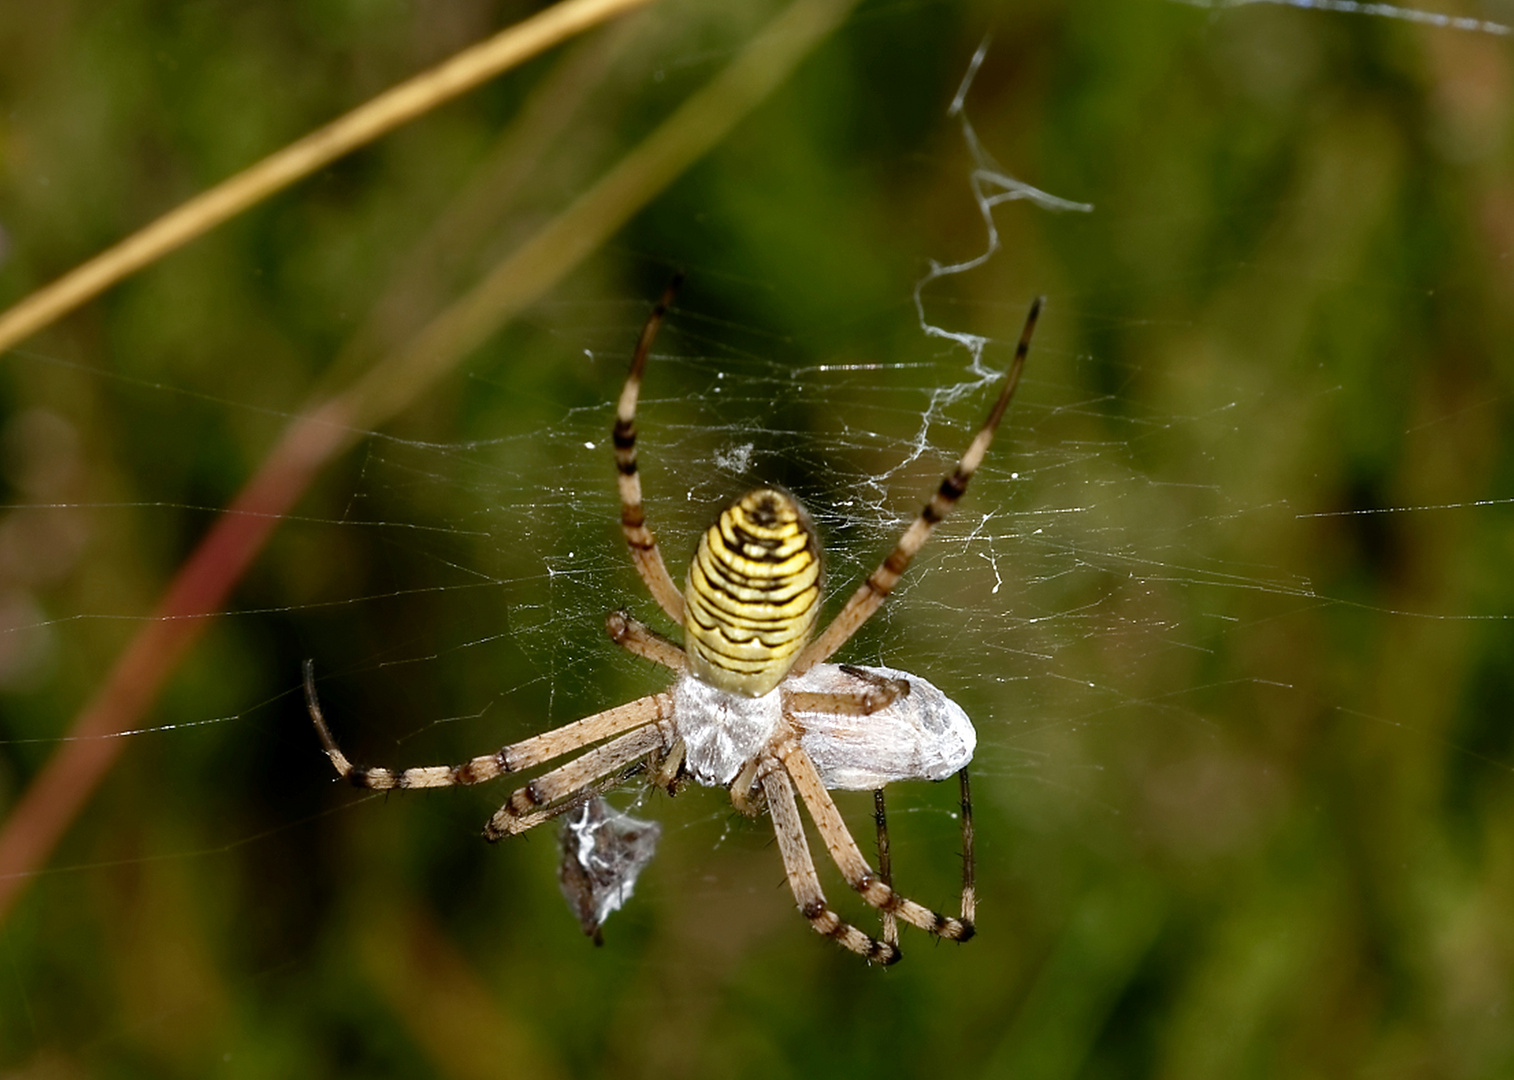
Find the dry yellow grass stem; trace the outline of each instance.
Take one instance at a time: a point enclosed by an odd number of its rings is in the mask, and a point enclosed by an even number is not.
[[[723,138],[737,122],[786,78],[800,59],[842,20],[858,0],[799,0],[784,11],[725,69],[677,110],[605,176],[402,348],[376,365],[338,398],[356,428],[371,429],[382,425],[516,313],[548,292],[566,273],[597,248],[679,174]]]
[[[574,126],[587,105],[615,71],[620,59],[659,27],[644,20],[629,19],[576,43],[532,88],[463,187],[409,250],[393,257],[391,279],[378,293],[367,318],[346,342],[322,376],[313,398],[321,401],[350,384],[376,360],[413,335],[511,247],[498,243],[506,223],[515,215],[522,192],[557,147],[573,146],[585,129],[604,131],[607,115],[599,110],[586,125]]]
[[[0,351],[6,350],[138,270],[334,160],[560,42],[621,13],[646,5],[651,0],[566,0],[408,80],[185,203],[19,303],[0,316]]]
[[[111,736],[136,725],[186,651],[206,628],[280,519],[291,509],[327,462],[410,403],[512,315],[543,294],[718,140],[790,74],[801,58],[843,19],[858,0],[796,0],[706,87],[699,91],[586,193],[395,354],[382,361],[348,388],[292,420],[262,465],[175,576],[150,619],[116,663],[103,686],[75,720],[69,739],[35,779],[0,830],[0,920],[82,807],[126,742]]]

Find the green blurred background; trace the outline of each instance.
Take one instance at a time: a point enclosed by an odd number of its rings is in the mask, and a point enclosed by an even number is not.
[[[1514,1075],[1514,448],[1511,429],[1514,195],[1509,40],[1378,18],[1257,5],[1217,12],[1157,0],[864,3],[774,97],[541,303],[318,481],[128,743],[118,765],[0,929],[0,1066],[7,1077],[534,1076],[1496,1077]],[[177,253],[4,356],[0,382],[6,508],[0,522],[0,808],[14,805],[190,550],[324,376],[339,384],[393,347],[563,206],[732,57],[778,6],[667,1],[440,109]],[[987,407],[964,352],[920,331],[911,292],[930,264],[974,257],[986,244],[961,128],[945,113],[974,49],[993,40],[966,107],[986,150],[1016,177],[1096,211],[1056,214],[1019,201],[996,210],[1004,248],[983,266],[926,290],[931,321],[990,339],[984,363],[1002,368],[1032,295],[1050,298],[1020,398],[981,478],[892,605],[843,655],[924,674],[962,702],[978,722],[979,938],[960,949],[907,933],[902,964],[881,972],[817,938],[794,911],[767,824],[736,819],[720,791],[616,800],[664,823],[660,854],[595,950],[558,897],[552,835],[488,847],[478,833],[505,786],[369,799],[333,781],[296,690],[301,660],[315,659],[328,718],[353,757],[395,765],[457,760],[655,689],[662,678],[603,638],[603,612],[623,604],[654,618],[619,540],[606,431],[631,341],[674,267],[691,276],[653,360],[642,421],[648,503],[677,576],[713,508],[757,476],[786,482],[816,511],[840,595],[881,556]],[[12,301],[256,158],[532,9],[498,0],[109,1],[0,5],[0,303]],[[913,784],[893,794],[896,879],[912,896],[950,907],[959,870],[950,787]],[[1514,6],[1493,0],[1454,13],[1514,22]],[[841,800],[865,839],[868,799]],[[833,873],[829,893],[868,925]]]

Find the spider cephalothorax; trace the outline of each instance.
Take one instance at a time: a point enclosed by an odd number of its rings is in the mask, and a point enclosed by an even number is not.
[[[830,664],[826,662],[882,604],[934,528],[962,497],[1017,387],[1041,301],[1033,304],[1002,391],[971,445],[880,566],[860,585],[834,620],[812,639],[822,588],[821,552],[809,515],[789,493],[768,486],[750,491],[729,505],[702,536],[683,592],[673,583],[644,515],[636,454],[635,410],[651,343],[677,287],[676,279],[643,328],[618,405],[613,434],[624,532],[638,571],[658,605],[685,634],[682,647],[620,610],[607,617],[609,635],[621,646],[678,674],[673,687],[456,765],[397,769],[354,767],[337,746],[319,711],[310,665],[305,666],[308,709],[337,773],[360,786],[378,790],[472,784],[531,769],[576,750],[586,752],[519,787],[484,828],[489,840],[522,832],[585,803],[640,772],[671,792],[687,781],[728,788],[735,806],[748,814],[768,808],[794,898],[815,929],[874,962],[898,960],[896,919],[959,942],[973,936],[975,911],[971,803],[966,767],[977,744],[972,726],[962,709],[924,678],[889,669]],[[964,875],[960,918],[934,912],[892,890],[882,787],[906,779],[942,780],[956,772],[960,777]],[[843,921],[827,906],[797,807],[802,799],[828,851],[849,885],[883,916],[881,941]],[[874,790],[879,856],[878,869],[868,866],[827,789]]]

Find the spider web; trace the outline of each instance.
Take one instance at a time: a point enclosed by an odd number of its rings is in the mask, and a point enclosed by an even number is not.
[[[1254,713],[1322,713],[1396,724],[1313,674],[1270,663],[1229,664],[1213,659],[1248,649],[1258,633],[1324,607],[1350,613],[1384,633],[1405,623],[1448,627],[1507,618],[1494,606],[1400,606],[1320,584],[1317,564],[1301,557],[1321,516],[1494,515],[1509,498],[1413,502],[1322,510],[1282,481],[1258,484],[1226,468],[1264,455],[1277,420],[1328,401],[1340,387],[1302,384],[1281,358],[1274,370],[1152,395],[1150,383],[1180,384],[1192,374],[1130,359],[1097,343],[1168,333],[1170,316],[1128,307],[1120,280],[1095,295],[1053,287],[1018,398],[957,513],[938,529],[892,598],[837,659],[902,668],[932,681],[965,707],[979,728],[979,797],[1009,803],[1019,788],[1050,788],[1083,811],[1116,816],[1103,776],[1120,741],[1087,741],[1088,729],[1117,730],[1151,743],[1176,730],[1218,738],[1234,720],[1212,706],[1241,683]],[[316,657],[333,727],[353,755],[397,765],[429,763],[460,744],[477,753],[663,687],[667,676],[608,643],[604,613],[621,606],[670,633],[631,566],[621,538],[608,431],[630,348],[656,288],[611,302],[560,300],[539,310],[530,333],[547,338],[584,387],[579,401],[540,400],[505,363],[474,363],[461,396],[513,403],[510,422],[484,436],[435,443],[372,432],[338,518],[291,521],[289,533],[343,534],[385,553],[388,583],[375,592],[349,586],[336,567],[320,599],[237,613],[243,620],[273,614],[294,625],[300,652]],[[1141,230],[1128,207],[1083,204],[1075,187],[1048,192],[997,163],[972,126],[972,79],[996,54],[978,50],[942,124],[961,140],[927,165],[966,174],[963,205],[983,228],[966,252],[919,252],[925,272],[898,278],[892,323],[910,328],[901,345],[854,324],[732,322],[699,282],[732,278],[731,267],[689,267],[691,280],[654,348],[638,418],[647,513],[679,581],[698,535],[725,501],[756,483],[782,482],[811,510],[827,554],[828,616],[886,553],[972,437],[995,394],[1038,280],[1035,267],[1022,268],[1015,289],[988,301],[972,285],[1012,260],[998,230],[1080,237]],[[1501,36],[1505,24],[1373,4],[1295,4]],[[1385,277],[1351,283],[1349,302],[1374,310],[1429,293],[1435,283],[1407,288]],[[711,798],[675,812],[686,828],[723,841],[730,810]],[[260,711],[264,702],[148,730],[219,729]],[[444,813],[467,831],[504,796],[493,788]],[[905,806],[926,808],[938,847],[951,802],[935,792]],[[1447,408],[1424,420],[1407,441],[1421,449],[1455,413]],[[453,689],[443,701],[407,690],[417,674]],[[761,278],[778,311],[800,309],[779,280]],[[314,744],[302,726],[273,740],[283,753]],[[290,697],[269,707],[287,722],[298,665],[288,664]],[[383,632],[343,637],[352,616]],[[32,631],[47,626],[37,611],[13,617]],[[177,391],[149,382],[142,393],[161,402]],[[363,727],[371,721],[395,738],[376,738]],[[1268,536],[1274,547],[1260,551],[1247,537]]]
[[[891,599],[837,659],[900,666],[935,681],[977,717],[981,742],[973,771],[988,782],[1068,783],[1042,775],[1063,734],[1092,725],[1166,720],[1208,726],[1203,685],[1152,693],[1151,675],[1168,657],[1207,652],[1229,622],[1226,596],[1254,592],[1274,598],[1280,613],[1320,603],[1308,578],[1267,562],[1243,562],[1215,553],[1212,534],[1260,518],[1293,518],[1289,503],[1264,504],[1141,463],[1147,445],[1250,439],[1273,402],[1271,389],[1226,394],[1187,414],[1151,414],[1116,390],[1088,397],[1080,366],[1098,362],[1059,342],[1055,296],[1017,401],[957,513],[937,531]],[[1088,215],[1095,207],[1043,191],[1010,175],[983,147],[963,106],[989,46],[983,43],[948,110],[970,158],[969,194],[984,229],[978,254],[930,268],[907,287],[916,325],[908,360],[869,361],[828,331],[729,324],[700,311],[696,279],[667,321],[652,356],[637,418],[648,517],[678,581],[699,535],[725,501],[759,483],[781,482],[797,493],[813,515],[827,555],[827,618],[886,554],[970,441],[998,390],[1029,297],[1004,302],[990,319],[1005,330],[987,335],[953,327],[957,306],[939,285],[1003,259],[998,214]],[[423,703],[395,754],[411,755],[410,736],[461,721],[488,737],[518,738],[667,685],[667,674],[612,647],[602,630],[605,613],[622,605],[676,638],[631,567],[620,534],[608,433],[629,350],[648,305],[630,296],[612,311],[562,304],[541,318],[566,358],[577,356],[598,399],[515,433],[463,443],[430,444],[374,433],[341,527],[381,533],[422,582],[370,601],[384,605],[412,593],[467,596],[468,613],[437,639],[402,639],[342,667],[339,679],[403,678],[414,664],[462,665],[476,672],[522,671],[515,679],[469,680],[477,692],[461,713],[440,715]],[[499,373],[474,372],[483,393],[511,394]],[[729,810],[718,800],[696,820],[729,825]],[[425,508],[396,521],[392,507],[413,497]],[[498,800],[493,792],[475,797],[478,811]],[[951,805],[937,798],[931,812],[946,817]]]
[[[1294,518],[1299,509],[1287,502],[1268,503],[1143,464],[1148,446],[1253,439],[1287,387],[1231,388],[1187,414],[1152,414],[1118,388],[1089,398],[1077,369],[1103,360],[1067,351],[1054,324],[1067,299],[1054,295],[1018,401],[957,515],[938,531],[892,600],[843,654],[849,661],[903,664],[974,706],[984,740],[978,767],[989,777],[1034,772],[1039,751],[1021,746],[1026,733],[1155,712],[1206,724],[1198,686],[1153,698],[1142,675],[1170,654],[1204,650],[1230,620],[1223,597],[1240,592],[1269,595],[1280,613],[1338,601],[1317,595],[1311,578],[1278,565],[1217,555],[1213,535],[1259,518]],[[909,284],[920,332],[911,358],[869,363],[844,347],[817,362],[796,364],[791,353],[832,332],[723,324],[701,313],[696,295],[676,309],[654,353],[639,419],[649,514],[677,579],[699,533],[722,502],[755,483],[779,479],[798,493],[816,519],[828,556],[829,614],[889,548],[966,444],[996,390],[1025,298],[1004,303],[999,334],[954,329],[952,305],[933,296],[936,283],[1002,259],[998,214],[1090,214],[1096,207],[1042,191],[1010,175],[981,144],[963,105],[988,48],[984,43],[948,109],[972,160],[970,190],[985,231],[981,252],[930,269]],[[345,516],[320,526],[377,534],[420,582],[383,595],[347,597],[335,605],[393,605],[413,593],[470,595],[469,609],[446,641],[397,639],[343,674],[459,659],[486,667],[496,649],[523,658],[529,674],[480,697],[462,717],[484,715],[514,694],[546,695],[545,727],[605,705],[605,670],[631,685],[654,689],[661,676],[607,645],[600,629],[605,611],[623,605],[661,625],[619,541],[607,434],[613,401],[646,301],[629,295],[612,311],[562,304],[541,316],[568,363],[575,354],[600,399],[518,432],[465,443],[430,444],[373,432]],[[1508,32],[1498,23],[1387,5],[1288,0],[1291,6],[1379,16],[1493,35]],[[507,396],[511,386],[498,371],[475,371],[469,378]],[[1159,601],[1165,591],[1190,597],[1176,608]],[[1106,654],[1088,679],[1090,648]],[[393,513],[413,497],[408,517]]]
[[[1158,411],[1133,386],[1180,375],[1069,348],[1066,321],[1099,323],[1110,338],[1166,330],[1145,316],[1053,290],[1020,395],[965,500],[922,553],[891,601],[840,654],[844,661],[895,666],[929,678],[966,707],[981,733],[974,771],[987,792],[1043,787],[1087,813],[1117,815],[1102,775],[1111,763],[1087,749],[1167,737],[1229,739],[1236,699],[1253,718],[1292,713],[1398,724],[1288,668],[1223,662],[1259,631],[1329,608],[1355,611],[1369,623],[1499,621],[1497,610],[1401,606],[1319,586],[1307,562],[1282,553],[1308,546],[1319,511],[1280,490],[1207,466],[1246,460],[1274,423],[1296,409],[1300,385],[1282,370],[1249,382],[1195,387],[1183,411]],[[898,286],[915,310],[915,340],[881,361],[834,328],[730,324],[701,302],[697,266],[652,355],[638,419],[648,515],[678,581],[699,533],[725,501],[756,483],[785,483],[813,513],[827,553],[828,616],[884,555],[967,444],[996,392],[1030,294],[964,304],[954,285],[1007,259],[998,230],[1011,215],[1072,233],[1124,227],[1119,211],[1036,188],[996,162],[971,125],[971,83],[987,53],[979,49],[948,112],[970,161],[968,194],[983,226],[977,252],[929,261],[925,274]],[[608,438],[611,410],[650,293],[608,309],[565,304],[541,316],[566,361],[579,363],[593,399],[526,429],[461,445],[373,439],[343,527],[379,530],[434,576],[424,588],[475,594],[441,640],[393,641],[390,653],[343,665],[343,679],[421,661],[516,675],[493,682],[467,677],[473,696],[444,714],[418,702],[415,730],[463,719],[488,743],[529,734],[664,686],[666,675],[610,646],[601,631],[605,612],[623,606],[675,636],[645,594],[620,541]],[[373,517],[369,507],[418,490],[454,516]],[[719,799],[673,815],[719,839],[729,834],[729,811]],[[951,800],[904,792],[905,806],[945,820]],[[1332,9],[1435,23],[1403,9],[1334,5]],[[476,370],[480,392],[509,395],[510,383],[495,372]],[[1499,25],[1447,18],[1444,28],[1500,33]],[[1355,302],[1380,304],[1385,283],[1363,282]],[[1329,514],[1439,512],[1409,504]],[[497,799],[478,795],[477,814]],[[1322,399],[1339,389],[1304,389]]]

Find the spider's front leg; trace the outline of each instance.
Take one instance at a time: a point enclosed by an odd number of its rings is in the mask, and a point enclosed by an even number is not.
[[[890,842],[887,824],[886,801],[883,789],[874,789],[874,817],[878,858],[878,871],[880,880],[892,889],[893,885]],[[897,919],[891,912],[883,911],[881,915],[884,941],[897,947],[899,941]]]
[[[729,792],[733,805],[737,811],[750,818],[758,817],[766,805],[766,799],[759,778],[759,773],[763,765],[764,759],[758,756],[746,764],[729,786]]]
[[[777,754],[809,812],[832,858],[849,884],[870,905],[924,930],[949,940],[966,941],[974,935],[975,929],[972,921],[952,917],[932,910],[895,892],[867,863],[854,841],[812,760],[798,743],[792,741],[778,748]],[[964,892],[964,905],[970,901]]]
[[[353,785],[374,790],[429,788],[476,784],[525,770],[638,727],[671,719],[673,706],[671,694],[663,693],[648,696],[506,746],[491,754],[479,756],[457,765],[441,765],[395,769],[354,765],[338,746],[324,718],[316,692],[313,662],[307,660],[304,666],[304,687],[308,711],[324,749],[337,773]]]
[[[775,758],[765,757],[759,768],[759,780],[768,802],[776,836],[790,886],[800,910],[816,931],[871,961],[886,965],[897,962],[902,953],[894,945],[874,938],[840,918],[827,904],[804,833],[792,786],[783,766]]]
[[[976,902],[973,813],[968,770],[965,766],[959,771],[960,795],[960,809],[963,869],[963,882],[961,902],[961,921],[969,926],[975,925]]]
[[[636,729],[588,752],[560,767],[541,775],[513,793],[510,798],[491,818],[485,828],[485,837],[491,842],[524,832],[572,808],[586,796],[598,792],[600,785],[613,786],[645,768],[645,759],[664,751],[676,738],[670,720],[659,720]]]
[[[654,750],[649,756],[647,766],[649,774],[649,784],[662,789],[670,796],[676,796],[688,783],[689,775],[686,765],[686,748],[682,738],[675,737],[667,747]]]

